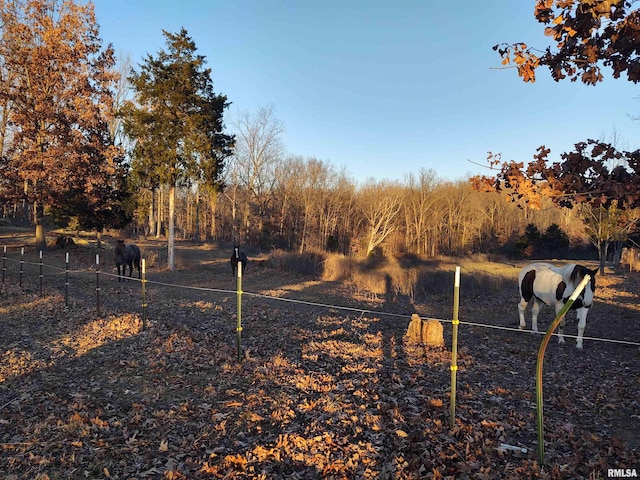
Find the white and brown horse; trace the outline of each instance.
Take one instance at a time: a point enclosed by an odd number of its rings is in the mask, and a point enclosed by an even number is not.
[[[572,305],[571,309],[576,311],[578,322],[577,348],[582,349],[583,345],[583,337],[588,311],[592,304],[596,286],[595,277],[597,269],[592,270],[580,265],[568,264],[562,267],[557,267],[551,264],[542,262],[530,264],[524,267],[519,274],[519,281],[520,301],[518,305],[520,324],[520,329],[526,328],[525,311],[528,305],[532,300],[532,330],[538,333],[537,320],[542,303],[554,307],[557,316],[564,305],[577,286],[587,274],[591,276],[590,281]],[[560,343],[564,343],[563,335],[565,320],[564,317],[560,323],[558,331]]]

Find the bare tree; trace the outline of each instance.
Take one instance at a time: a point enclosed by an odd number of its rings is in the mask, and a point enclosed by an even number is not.
[[[596,207],[590,204],[586,203],[579,206],[582,214],[587,233],[592,244],[598,249],[599,255],[599,266],[600,274],[604,274],[604,268],[608,254],[610,245],[614,242],[621,242],[627,239],[627,236],[636,229],[640,221],[640,209],[631,209],[621,210],[612,205],[606,208],[602,206]]]
[[[437,197],[435,191],[437,184],[437,175],[435,171],[431,169],[421,169],[417,180],[413,174],[406,175],[406,195],[403,204],[404,213],[407,232],[406,237],[407,246],[412,251],[419,253],[426,253],[428,249],[427,240],[427,233],[429,226],[429,221],[433,211],[433,207],[437,201]]]
[[[313,158],[306,161],[302,192],[303,210],[303,223],[299,251],[303,253],[308,243],[309,231],[311,227],[311,223],[314,217],[319,221],[323,206],[323,197],[326,193],[331,172],[330,166],[320,160]],[[320,233],[318,228],[317,233]],[[315,245],[319,247],[322,245]]]
[[[365,221],[366,251],[367,256],[371,254],[377,247],[383,243],[388,236],[397,229],[396,218],[400,210],[402,202],[402,191],[399,184],[381,181],[379,183],[371,179],[358,192],[359,205]]]
[[[227,177],[231,186],[230,199],[235,206],[242,201],[242,212],[243,234],[245,238],[249,235],[252,228],[252,212],[259,224],[264,215],[265,202],[268,198],[267,194],[273,190],[276,179],[278,166],[282,162],[284,149],[280,137],[285,130],[280,121],[275,117],[275,106],[260,107],[255,113],[244,111],[239,112],[231,124],[236,136],[236,148]],[[240,237],[236,231],[234,237]],[[234,222],[234,230],[238,227]]]

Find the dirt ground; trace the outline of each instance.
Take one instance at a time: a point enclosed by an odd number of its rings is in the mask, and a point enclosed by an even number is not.
[[[272,269],[264,256],[251,255],[242,283],[240,358],[238,362],[238,331],[237,284],[229,265],[230,250],[208,245],[178,244],[179,271],[163,270],[164,245],[153,241],[139,243],[148,259],[145,319],[141,281],[118,282],[106,249],[99,278],[100,316],[97,311],[95,254],[84,247],[72,249],[68,293],[65,298],[64,252],[46,251],[43,261],[43,291],[40,295],[38,255],[27,248],[20,287],[18,244],[23,238],[0,238],[10,246],[0,301],[0,474],[5,479],[88,478],[457,478],[606,478],[608,468],[640,469],[640,274],[609,270],[597,280],[596,302],[588,317],[583,351],[577,351],[573,337],[564,344],[551,341],[544,362],[545,465],[538,464],[535,382],[536,353],[542,336],[517,330],[517,269],[513,265],[513,287],[481,296],[465,296],[465,274],[462,270],[455,426],[450,426],[451,357],[453,294],[411,299],[398,295],[367,295],[343,282],[329,282]],[[405,334],[412,313],[443,320],[446,348],[430,349],[408,343]],[[549,308],[542,311],[540,329],[547,328],[553,316]],[[576,322],[571,314],[564,333],[575,336]],[[522,448],[517,451],[500,449],[501,443]]]

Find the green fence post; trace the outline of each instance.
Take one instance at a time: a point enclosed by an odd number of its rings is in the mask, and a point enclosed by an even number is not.
[[[5,245],[3,248],[3,256],[2,275],[2,281],[3,285],[5,281],[6,269],[6,262],[7,258],[6,254],[7,250],[7,246]]]
[[[457,372],[458,368],[457,363],[457,343],[459,319],[458,320],[459,300],[460,274],[460,268],[458,265],[455,270],[454,291],[454,295],[452,328],[452,356],[450,369],[451,371],[451,387],[450,410],[450,428],[454,428],[455,422],[456,396]]]
[[[538,450],[540,466],[544,464],[544,427],[543,404],[543,389],[542,380],[544,356],[546,348],[554,331],[574,302],[591,279],[590,275],[586,275],[579,285],[578,285],[552,323],[548,329],[541,343],[537,357],[536,372],[536,393],[537,415]]]
[[[39,284],[40,296],[43,296],[43,253],[41,249],[39,252]]]
[[[21,247],[20,269],[19,274],[19,285],[21,289],[23,285],[22,278],[23,280],[23,275],[24,255],[24,247]]]
[[[65,255],[65,307],[68,307],[69,303],[68,300],[69,278],[69,252],[66,252]]]
[[[239,364],[241,361],[241,334],[242,330],[241,313],[242,283],[242,263],[238,260],[237,267],[237,357]]]
[[[142,317],[142,327],[144,331],[146,328],[146,311],[147,307],[146,294],[146,262],[144,258],[141,260],[142,276]]]
[[[100,265],[99,254],[96,254],[96,296],[97,314],[99,317],[101,313],[100,302],[100,277],[99,279],[100,271]]]

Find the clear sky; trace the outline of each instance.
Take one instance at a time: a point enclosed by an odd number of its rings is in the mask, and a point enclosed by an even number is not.
[[[104,44],[112,43],[117,53],[128,53],[137,67],[147,54],[155,55],[167,45],[161,30],[177,33],[184,26],[211,68],[215,92],[225,94],[232,103],[226,115],[272,105],[285,130],[282,139],[288,154],[318,158],[346,171],[355,179],[402,180],[407,172],[417,174],[421,168],[434,169],[441,179],[456,180],[489,171],[470,162],[484,164],[488,151],[502,154],[503,160],[531,161],[536,148],[542,143],[552,150],[550,160],[559,160],[560,153],[571,149],[574,143],[588,139],[610,139],[615,130],[625,149],[640,148],[637,135],[640,123],[630,117],[640,116],[639,88],[624,79],[608,79],[594,87],[565,81],[555,84],[547,70],[538,69],[536,84],[524,84],[514,69],[500,71],[500,56],[491,49],[496,43],[521,41],[544,50],[548,41],[533,15],[534,0],[451,1],[447,0],[181,0],[95,0],[95,12]]]

